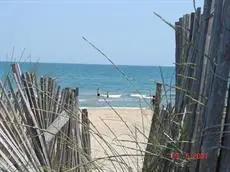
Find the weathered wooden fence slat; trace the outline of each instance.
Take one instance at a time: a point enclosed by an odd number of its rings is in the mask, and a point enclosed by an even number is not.
[[[43,172],[53,170],[58,172],[73,169],[70,171],[85,172],[90,170],[90,164],[86,165],[91,159],[91,150],[88,118],[84,115],[80,118],[78,99],[78,88],[76,89],[67,88],[61,89],[56,83],[54,79],[47,77],[40,77],[40,78],[32,73],[22,73],[18,64],[12,64],[12,72],[7,77],[5,85],[0,80],[0,90],[1,94],[0,103],[0,149],[0,170],[15,171],[20,171]],[[82,138],[85,138],[83,142]]]
[[[166,151],[180,153],[180,158],[172,159],[174,162],[164,160],[150,159],[144,163],[143,172],[148,168],[153,171],[187,171],[191,172],[216,171],[230,171],[230,163],[228,163],[230,156],[230,150],[229,127],[230,120],[229,119],[229,91],[230,87],[229,82],[230,58],[230,1],[224,0],[205,0],[203,13],[202,15],[199,7],[194,13],[183,15],[175,24],[176,51],[175,58],[175,67],[176,72],[175,76],[176,82],[175,111],[165,111],[161,110],[153,116],[158,116],[162,120],[154,119],[152,122],[149,138],[153,138],[152,143],[157,144],[162,143],[162,134],[159,130],[163,130],[168,139],[163,139],[168,147],[162,150],[151,149],[145,156],[145,161],[150,153],[157,154],[159,159],[163,156]],[[203,159],[199,159],[200,157],[190,160],[185,158],[186,153],[202,153],[208,155]],[[167,126],[161,127],[165,123],[163,119],[165,115],[170,121]]]

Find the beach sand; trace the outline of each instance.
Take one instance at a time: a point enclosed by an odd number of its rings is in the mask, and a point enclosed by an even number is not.
[[[115,108],[114,110],[110,108],[88,108],[89,118],[92,122],[91,127],[92,131],[91,137],[92,159],[96,161],[100,169],[107,172],[118,171],[141,171],[143,161],[143,157],[146,145],[152,118],[152,112],[150,109],[130,108]]]

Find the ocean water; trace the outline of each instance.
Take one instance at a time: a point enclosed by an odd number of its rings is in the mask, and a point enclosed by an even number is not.
[[[117,66],[125,73],[126,77],[116,70],[114,66],[110,65],[77,64],[46,63],[20,63],[21,68],[22,72],[35,72],[41,76],[50,76],[56,78],[57,82],[62,88],[67,87],[72,87],[74,88],[79,87],[79,102],[82,107],[106,107],[110,106],[117,107],[140,107],[138,106],[147,107],[150,105],[151,97],[155,94],[155,90],[156,82],[162,82],[161,72],[159,67],[155,66],[129,66],[123,65]],[[175,85],[174,67],[161,67],[163,77],[166,84],[171,85],[169,84]],[[10,70],[10,62],[0,62],[0,78],[3,79]],[[167,95],[171,90],[172,96],[176,90],[170,89],[166,86]],[[97,97],[97,91],[98,87],[100,92],[101,97]],[[108,91],[109,98],[106,97]]]

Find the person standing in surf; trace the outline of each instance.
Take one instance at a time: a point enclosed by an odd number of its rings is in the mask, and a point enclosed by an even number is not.
[[[152,98],[152,106],[154,106],[155,102],[155,95],[153,95]]]
[[[100,92],[98,87],[97,90],[97,97],[100,97]]]

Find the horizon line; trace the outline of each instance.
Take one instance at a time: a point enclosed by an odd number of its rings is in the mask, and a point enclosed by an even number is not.
[[[15,63],[13,62],[18,63],[37,63],[50,64],[54,63],[52,64],[71,64],[75,65],[73,64],[86,65],[109,65],[113,66],[113,64],[109,64],[103,63],[105,64],[101,63],[102,64],[98,63],[79,63],[73,62],[75,63],[67,62],[46,62],[32,61],[28,61],[27,62],[25,61],[23,62],[17,61],[1,60],[0,61],[0,62]],[[148,67],[175,67],[175,64],[171,66],[169,65],[146,65],[142,64],[144,65],[132,64],[115,64],[118,66],[133,66]]]

